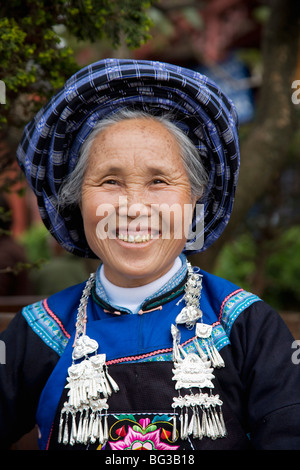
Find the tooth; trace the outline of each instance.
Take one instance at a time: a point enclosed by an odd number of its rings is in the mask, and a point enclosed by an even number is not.
[[[119,233],[118,236],[119,239],[130,243],[137,243],[146,242],[155,237],[153,235],[148,233],[149,234],[137,235],[135,236],[131,234],[129,235],[123,233]]]

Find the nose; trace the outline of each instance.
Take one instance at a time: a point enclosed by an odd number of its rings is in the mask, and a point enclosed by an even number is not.
[[[119,206],[118,211],[120,217],[137,218],[135,217],[148,217],[150,213],[149,207],[145,204],[141,195],[136,193],[131,193],[125,196],[121,196],[119,199]]]

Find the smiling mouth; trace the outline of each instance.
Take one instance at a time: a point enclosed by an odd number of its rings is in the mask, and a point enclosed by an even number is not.
[[[145,232],[140,232],[140,233],[137,231],[133,233],[129,233],[126,231],[117,231],[116,236],[119,240],[129,243],[136,244],[149,242],[149,241],[154,239],[158,239],[160,235],[159,231],[154,231],[153,233]]]
[[[136,235],[128,234],[130,235],[120,233],[117,236],[118,239],[129,243],[141,243],[149,241],[149,240],[154,238],[153,235],[148,234],[146,235]]]

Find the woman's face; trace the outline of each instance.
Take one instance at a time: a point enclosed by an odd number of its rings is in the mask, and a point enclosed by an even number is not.
[[[86,237],[91,249],[103,262],[105,275],[112,283],[124,287],[133,287],[149,283],[166,273],[172,266],[176,258],[182,251],[186,242],[187,229],[190,223],[195,201],[192,197],[189,179],[180,155],[179,146],[174,136],[161,124],[150,119],[130,119],[112,125],[99,133],[93,142],[83,182],[81,208]]]

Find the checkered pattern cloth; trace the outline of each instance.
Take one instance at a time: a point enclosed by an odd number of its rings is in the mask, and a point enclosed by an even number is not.
[[[112,113],[117,112],[122,106],[161,114],[171,112],[175,117],[175,124],[185,131],[199,150],[209,175],[209,183],[203,200],[204,206],[204,224],[194,216],[193,230],[197,235],[186,243],[185,252],[191,254],[207,249],[222,233],[230,218],[238,176],[239,162],[239,148],[237,130],[237,115],[233,104],[214,83],[200,73],[174,65],[153,61],[145,61],[106,59],[85,67],[69,79],[64,86],[25,128],[17,153],[18,162],[37,197],[41,217],[49,231],[66,250],[83,257],[95,257],[88,245],[85,237],[82,220],[79,208],[59,212],[57,208],[57,195],[62,183],[75,167],[81,146],[97,122]],[[195,249],[197,240],[203,238],[203,243]],[[205,227],[197,231],[194,227]]]

